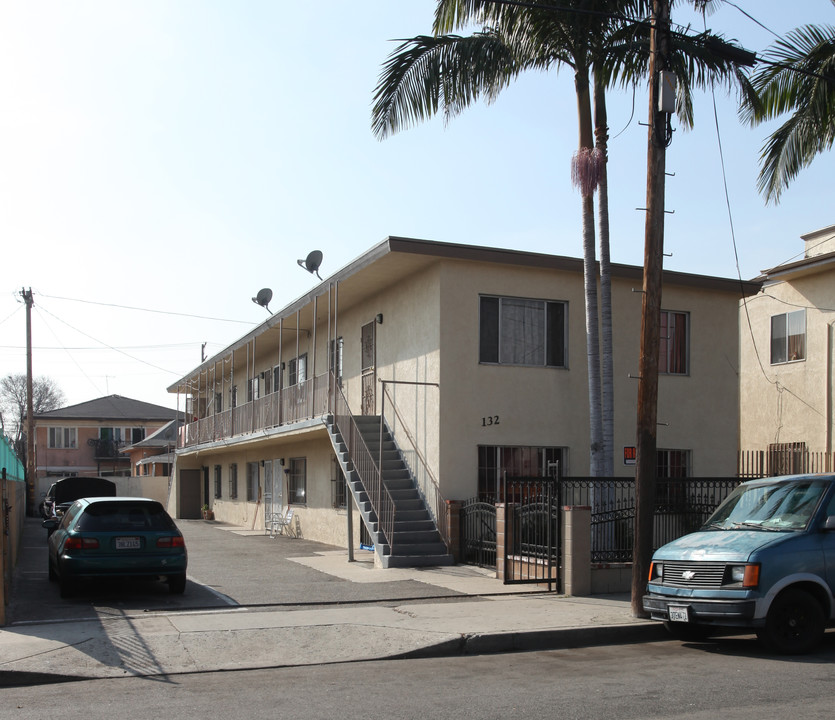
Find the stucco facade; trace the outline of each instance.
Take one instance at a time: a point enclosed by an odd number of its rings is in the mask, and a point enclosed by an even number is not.
[[[762,292],[740,304],[740,397],[740,446],[743,451],[771,451],[793,447],[803,452],[831,454],[833,425],[833,354],[835,347],[835,225],[802,236],[805,246],[803,259],[776,267],[764,272],[758,280],[762,282]]]
[[[589,424],[582,261],[578,259],[390,237],[170,387],[190,412],[178,448],[172,505],[179,517],[194,517],[203,503],[211,505],[217,519],[263,529],[266,511],[276,502],[293,507],[305,537],[337,545],[347,544],[347,514],[342,477],[325,424],[340,386],[354,415],[377,415],[382,409],[405,456],[424,459],[445,500],[466,500],[485,490],[501,470],[502,452],[523,458],[515,467],[540,475],[556,457],[564,474],[585,475],[589,470]],[[660,377],[658,449],[675,456],[689,476],[733,475],[736,469],[738,396],[737,310],[740,292],[753,294],[756,284],[669,272],[665,276],[663,308],[678,321],[675,370]],[[617,265],[612,269],[615,363],[615,474],[633,476],[635,469],[623,462],[624,448],[635,444],[642,269]],[[501,353],[532,353],[533,360],[491,359],[493,340]],[[530,322],[536,326],[508,340],[510,321]],[[497,307],[497,339],[486,317]],[[354,518],[355,542],[360,536],[358,517]],[[335,339],[342,351],[332,353]]]
[[[164,426],[176,416],[176,410],[120,396],[111,395],[34,416],[37,484],[34,489],[38,502],[56,479],[71,475],[127,478],[131,474],[131,460],[123,451],[128,444],[139,441]],[[164,492],[157,488],[151,496],[160,498]],[[128,495],[126,480],[119,494]],[[134,483],[133,492],[143,487]],[[164,484],[167,492],[167,477]]]

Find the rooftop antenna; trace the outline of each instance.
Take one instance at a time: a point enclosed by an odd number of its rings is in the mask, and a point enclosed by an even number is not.
[[[315,274],[320,281],[322,280],[321,276],[319,275],[318,270],[322,262],[323,258],[322,252],[318,250],[314,250],[308,254],[305,260],[298,259],[298,264],[312,274]]]
[[[272,290],[268,288],[263,288],[257,293],[256,297],[251,298],[253,302],[265,308],[269,313],[270,311],[268,305],[272,298],[273,294]]]

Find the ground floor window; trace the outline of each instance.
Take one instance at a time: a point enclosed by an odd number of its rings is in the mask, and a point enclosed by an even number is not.
[[[229,495],[230,499],[237,499],[237,464],[232,463],[229,468]]]
[[[259,478],[259,466],[257,462],[247,463],[247,501],[251,502],[255,502],[258,500]]]
[[[332,502],[333,508],[345,508],[347,505],[347,490],[345,477],[339,464],[336,457],[332,457],[331,466]]]
[[[307,500],[306,495],[306,458],[289,458],[288,486],[288,504],[305,504]]]
[[[222,497],[222,472],[221,465],[214,465],[214,498],[218,499]]]
[[[478,497],[489,502],[498,502],[502,495],[501,486],[505,474],[509,477],[550,477],[555,475],[558,467],[563,475],[567,469],[568,448],[552,447],[518,446],[478,446]]]

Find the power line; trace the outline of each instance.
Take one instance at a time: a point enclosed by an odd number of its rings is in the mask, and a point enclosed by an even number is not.
[[[184,313],[129,306],[111,303],[106,303],[75,298],[47,295],[39,292],[39,297],[68,301],[101,306],[167,315],[184,317],[222,322],[226,322],[251,325],[255,323],[248,321],[220,318]]]
[[[149,366],[166,373],[173,375],[179,375],[179,373],[161,367],[134,356],[124,351],[109,345],[103,342],[68,323],[41,306],[40,309],[68,327],[109,349],[119,353],[135,361]]]

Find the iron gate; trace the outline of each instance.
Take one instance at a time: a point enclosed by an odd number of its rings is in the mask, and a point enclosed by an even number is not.
[[[553,584],[559,585],[560,531],[560,511],[559,496],[553,482],[543,482],[542,478],[506,478],[503,484],[505,510],[504,584],[529,583],[547,583],[550,592]]]
[[[460,526],[460,545],[463,563],[496,569],[496,508],[495,503],[474,498],[464,502],[461,506],[459,518]]]

